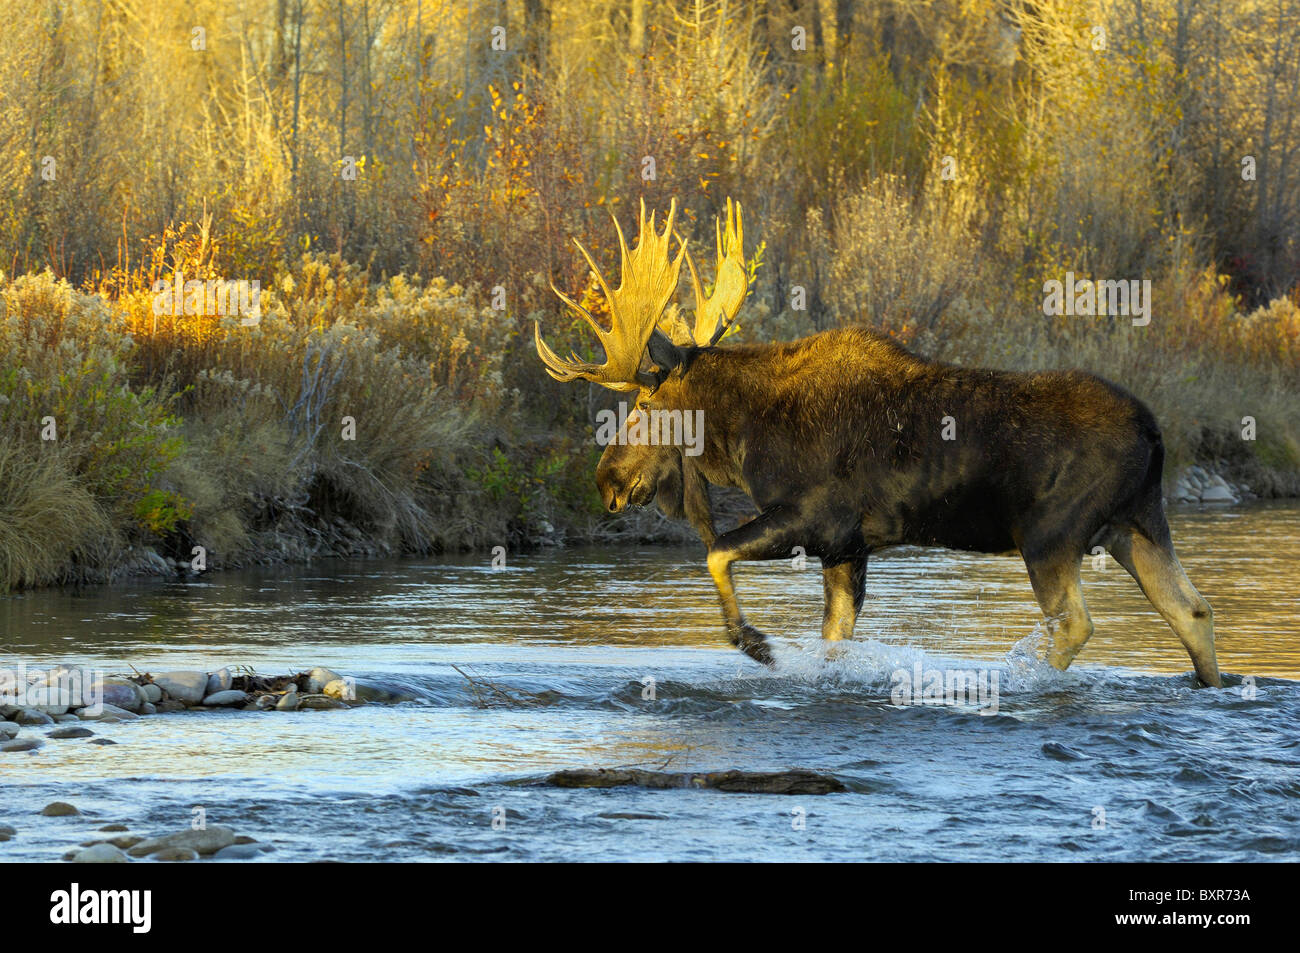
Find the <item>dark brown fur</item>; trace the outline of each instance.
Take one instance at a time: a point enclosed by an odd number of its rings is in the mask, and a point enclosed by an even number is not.
[[[704,409],[704,447],[700,457],[685,458],[679,448],[608,446],[598,471],[598,483],[610,509],[658,498],[671,515],[685,515],[702,531],[731,639],[760,661],[770,660],[763,635],[744,622],[730,584],[730,564],[738,560],[787,558],[795,545],[823,560],[827,600],[823,634],[832,639],[849,636],[862,601],[866,556],[875,549],[906,543],[984,552],[1020,551],[1053,635],[1052,662],[1064,669],[1092,632],[1077,580],[1080,560],[1094,545],[1106,546],[1132,574],[1185,644],[1203,682],[1220,684],[1209,607],[1190,585],[1174,554],[1160,496],[1164,449],[1154,416],[1137,398],[1100,378],[1077,371],[1022,373],[966,368],[920,359],[884,336],[864,329],[841,329],[785,344],[681,349],[681,361],[642,404],[650,409]],[[754,521],[713,539],[704,482],[744,489],[762,512]],[[955,426],[955,439],[944,440],[945,425]]]

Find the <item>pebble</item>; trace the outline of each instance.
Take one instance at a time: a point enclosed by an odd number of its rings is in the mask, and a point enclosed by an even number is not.
[[[135,857],[148,856],[170,848],[185,848],[200,854],[211,854],[235,843],[236,836],[230,828],[219,825],[210,825],[204,829],[200,830],[187,829],[161,837],[148,839],[130,849],[129,853]]]
[[[266,694],[258,697],[256,701],[257,708],[268,709],[274,707],[277,700],[274,695]]]
[[[226,689],[210,694],[203,699],[203,705],[219,707],[241,705],[247,702],[248,696],[244,691]]]
[[[72,859],[72,863],[129,863],[129,858],[120,848],[108,843],[100,843],[77,852]]]
[[[343,676],[327,668],[317,666],[310,671],[304,685],[304,689],[307,694],[319,694],[323,692],[325,686],[333,681],[342,680]]]
[[[44,740],[37,738],[20,738],[0,744],[0,752],[15,752],[32,751],[38,749],[43,746]]]
[[[296,691],[290,691],[283,695],[275,704],[276,710],[283,711],[292,711],[298,708],[300,699]]]
[[[111,721],[115,719],[121,721],[134,719],[140,717],[135,713],[110,704],[104,703],[98,711],[89,707],[80,709],[78,713],[83,720],[98,721]]]
[[[63,816],[79,815],[81,812],[73,805],[66,802],[57,801],[49,803],[39,812],[44,816],[56,817]]]
[[[260,844],[233,844],[218,850],[211,859],[218,861],[227,860],[245,860],[257,858],[266,849]]]
[[[152,858],[157,861],[189,861],[198,860],[199,854],[192,849],[184,847],[168,847],[153,853]]]
[[[323,710],[344,709],[348,707],[345,703],[338,699],[321,694],[312,694],[300,697],[299,708],[309,710]]]
[[[207,692],[208,677],[206,673],[194,671],[176,671],[154,676],[152,682],[173,698],[188,704],[200,704]]]
[[[77,727],[66,727],[57,729],[47,733],[47,737],[54,739],[69,739],[91,737],[96,733],[86,727]]]
[[[222,669],[209,675],[205,687],[205,696],[209,696],[222,692],[229,691],[232,686],[232,676],[229,668],[222,668]]]
[[[143,692],[137,684],[124,679],[107,679],[92,686],[91,696],[89,700],[92,704],[97,701],[105,705],[111,705],[124,710],[135,712],[145,703],[146,699]]]

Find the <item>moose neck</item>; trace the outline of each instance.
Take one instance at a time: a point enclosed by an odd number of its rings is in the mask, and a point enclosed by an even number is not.
[[[755,406],[761,406],[756,391],[761,390],[761,354],[749,349],[711,348],[691,348],[683,364],[667,378],[652,397],[653,403],[666,409],[703,413],[703,432],[702,449],[695,461],[712,483],[743,487],[742,469],[746,427]]]

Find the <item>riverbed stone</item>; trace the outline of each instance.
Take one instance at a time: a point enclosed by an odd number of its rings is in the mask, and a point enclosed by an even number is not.
[[[21,729],[21,726],[16,723],[8,721],[0,721],[0,741],[16,737]]]
[[[31,737],[23,737],[8,741],[0,744],[0,752],[9,753],[17,753],[37,750],[44,745],[44,740],[39,738]]]
[[[141,690],[145,697],[146,703],[155,705],[162,700],[162,689],[156,684],[150,682],[141,686]]]
[[[56,817],[78,815],[81,813],[75,806],[67,802],[57,801],[48,804],[39,812],[44,816]]]
[[[306,694],[323,694],[324,687],[331,682],[337,680],[342,680],[343,676],[325,667],[316,667],[309,672],[303,688]]]
[[[102,832],[108,832],[112,833],[117,832],[125,832],[129,830],[129,827],[125,824],[119,822],[115,823],[111,823],[100,827],[98,830]]]
[[[151,715],[156,714],[157,708],[151,703],[146,702],[141,707],[139,711],[139,715]]]
[[[103,704],[98,711],[91,708],[83,708],[77,712],[81,719],[91,721],[102,721],[106,722],[131,720],[139,717],[136,713],[108,704]]]
[[[186,710],[188,707],[184,702],[171,698],[167,698],[156,704],[155,707],[157,713],[172,713]]]
[[[299,707],[300,697],[296,691],[290,691],[281,696],[275,705],[276,710],[283,711],[294,711]]]
[[[56,724],[62,724],[75,723],[81,720],[79,716],[73,712],[69,712],[58,715],[51,716]]]
[[[97,699],[104,704],[109,704],[128,711],[137,712],[147,700],[141,688],[130,680],[113,678],[96,683],[92,686],[92,697],[86,700],[88,704],[93,704]]]
[[[20,725],[35,726],[52,725],[54,721],[51,714],[34,707],[28,707],[20,710],[14,717],[13,721]]]
[[[153,853],[151,859],[164,862],[178,862],[193,861],[199,859],[199,854],[191,848],[183,847],[168,847]]]
[[[1200,499],[1201,503],[1219,503],[1234,504],[1238,502],[1238,498],[1231,488],[1219,478],[1218,482],[1213,483],[1202,491]]]
[[[6,824],[0,824],[0,842],[5,842],[18,834],[16,828]]]
[[[228,667],[210,674],[207,679],[205,696],[209,696],[221,692],[229,691],[232,686],[232,675]]]
[[[139,857],[148,856],[170,848],[186,848],[203,855],[212,854],[235,843],[236,836],[233,830],[221,825],[208,825],[205,829],[199,830],[188,829],[144,841],[130,849],[131,856]]]
[[[95,733],[91,729],[81,726],[69,726],[67,727],[59,728],[47,733],[47,737],[60,740],[92,737]]]
[[[208,682],[208,675],[202,672],[192,671],[175,671],[153,676],[153,682],[171,697],[187,704],[200,704],[205,696]]]
[[[233,844],[225,847],[213,854],[212,859],[217,861],[254,859],[266,850],[261,844]]]
[[[99,737],[90,740],[88,743],[94,745],[103,746],[116,745],[119,743],[111,739]]]
[[[99,843],[78,852],[72,857],[72,863],[130,863],[129,857],[120,848],[108,843]]]
[[[219,691],[205,697],[203,701],[203,706],[216,707],[221,707],[241,705],[247,702],[248,696],[244,691],[227,689]]]
[[[323,710],[344,709],[348,707],[343,701],[323,694],[301,695],[299,707],[306,710]]]

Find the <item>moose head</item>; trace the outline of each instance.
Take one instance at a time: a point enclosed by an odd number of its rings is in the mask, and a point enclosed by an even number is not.
[[[556,288],[556,294],[592,326],[605,350],[605,364],[558,359],[535,330],[537,349],[550,375],[560,381],[585,379],[619,392],[636,392],[632,409],[605,448],[596,471],[596,481],[604,506],[612,512],[657,502],[668,517],[689,519],[708,545],[714,537],[703,477],[684,454],[681,443],[656,439],[665,433],[656,415],[662,411],[654,396],[675,371],[686,372],[696,350],[715,346],[731,326],[747,293],[749,283],[743,255],[743,209],[728,199],[724,221],[715,222],[717,265],[712,293],[706,295],[685,241],[680,240],[677,258],[668,257],[677,204],[673,201],[662,234],[656,231],[653,214],[647,222],[642,202],[636,246],[630,252],[615,218],[622,259],[621,287],[612,292],[585,247],[575,241],[591,268],[606,299],[612,322],[607,332],[588,311]],[[672,297],[678,284],[683,259],[688,267],[695,303],[693,323],[688,324]],[[650,439],[631,441],[630,434],[648,431]]]

